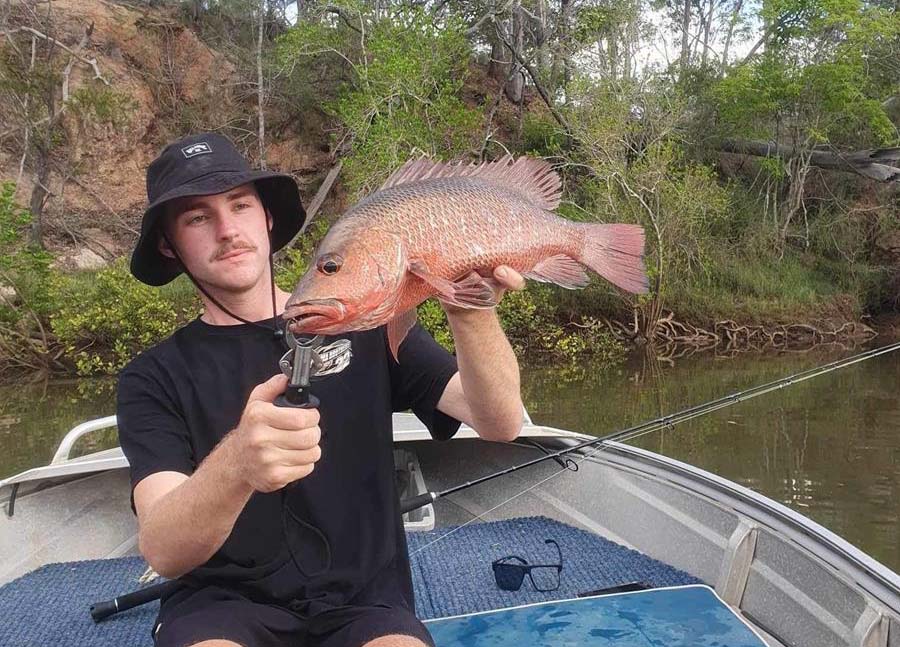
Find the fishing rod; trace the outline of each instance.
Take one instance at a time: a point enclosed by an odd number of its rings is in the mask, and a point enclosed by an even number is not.
[[[787,377],[726,396],[667,415],[600,437],[589,440],[526,462],[444,490],[425,493],[401,502],[400,507],[403,514],[427,505],[443,497],[548,460],[560,460],[561,456],[594,446],[607,443],[620,442],[657,430],[667,428],[726,407],[812,378],[868,359],[900,349],[900,341],[893,344],[861,353],[857,355],[803,371]],[[114,614],[157,599],[172,585],[173,581],[164,581],[105,602],[93,604],[90,611],[96,623]]]
[[[455,486],[439,491],[429,491],[401,502],[400,508],[403,515],[449,495],[549,460],[560,462],[562,456],[595,446],[624,441],[658,430],[671,428],[679,424],[721,409],[854,364],[900,349],[900,341],[896,343],[861,353],[854,356],[802,371],[784,378],[738,392],[621,430],[568,447]]]

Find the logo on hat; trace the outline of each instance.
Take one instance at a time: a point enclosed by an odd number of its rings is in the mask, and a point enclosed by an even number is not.
[[[183,148],[181,150],[186,159],[199,155],[213,153],[208,143],[204,142],[199,142]]]

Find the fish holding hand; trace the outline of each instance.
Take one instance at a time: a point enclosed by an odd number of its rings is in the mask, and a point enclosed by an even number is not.
[[[536,158],[507,156],[495,162],[467,165],[417,160],[402,165],[379,189],[352,207],[333,225],[317,250],[313,261],[288,300],[284,315],[295,333],[331,334],[370,329],[386,324],[391,353],[397,359],[399,346],[416,320],[416,306],[435,295],[446,307],[485,309],[495,307],[503,288],[515,287],[516,277],[498,283],[493,271],[505,265],[523,277],[575,289],[589,284],[586,267],[627,292],[646,293],[648,281],[643,262],[644,234],[642,226],[627,224],[589,224],[570,221],[552,213],[562,197],[560,178],[547,161]]]

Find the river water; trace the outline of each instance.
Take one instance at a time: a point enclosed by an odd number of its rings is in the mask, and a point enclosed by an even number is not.
[[[795,509],[827,527],[900,573],[900,355],[897,351],[721,410],[668,430],[637,438],[633,443],[721,475]],[[619,368],[602,370],[586,362],[563,366],[523,365],[523,397],[535,422],[599,436],[849,355],[822,347],[806,353],[720,358],[707,353],[664,363],[638,352]],[[0,387],[0,478],[49,461],[59,441],[68,429],[82,421],[115,413],[114,382],[110,380],[74,380]],[[78,454],[116,444],[115,434],[114,429],[78,444]]]

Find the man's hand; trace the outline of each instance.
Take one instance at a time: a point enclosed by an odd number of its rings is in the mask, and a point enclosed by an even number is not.
[[[502,441],[511,441],[520,433],[523,418],[518,363],[508,341],[499,324],[495,309],[465,309],[443,304],[455,343],[459,372],[451,378],[438,404],[440,410],[472,426],[483,439]],[[494,270],[492,279],[486,279],[494,291],[498,303],[506,290],[522,290],[525,285],[524,277],[509,266],[499,266]]]
[[[497,297],[498,304],[506,290],[518,291],[524,289],[525,285],[525,279],[520,273],[508,266],[502,265],[494,269],[494,279],[498,285],[495,289],[495,293]]]
[[[235,467],[243,480],[255,490],[262,492],[272,492],[307,476],[313,471],[315,463],[321,458],[319,416],[318,410],[274,406],[273,402],[287,387],[287,377],[279,374],[254,388],[249,397],[238,426],[227,437]]]

